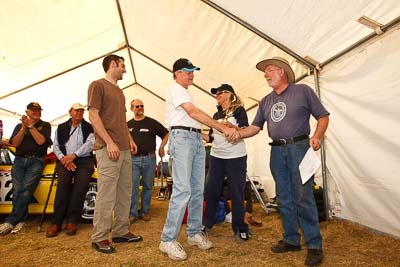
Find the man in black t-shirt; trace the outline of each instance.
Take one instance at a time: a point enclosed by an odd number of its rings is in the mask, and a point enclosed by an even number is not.
[[[28,217],[28,206],[39,182],[45,165],[45,158],[48,148],[52,143],[51,138],[51,125],[47,122],[41,120],[42,110],[40,104],[36,102],[32,102],[27,105],[26,114],[21,117],[21,123],[17,124],[10,139],[10,143],[16,148],[14,163],[11,171],[13,190],[13,206],[11,214],[6,218],[4,223],[0,225],[0,235],[11,233],[17,233],[22,230]]]
[[[145,221],[150,221],[150,212],[149,214],[151,200],[152,188],[155,176],[156,160],[155,149],[156,151],[156,136],[159,136],[162,140],[158,153],[161,158],[165,156],[164,148],[168,140],[169,134],[167,129],[162,124],[155,120],[144,115],[144,107],[143,102],[139,99],[135,99],[131,101],[131,108],[135,117],[127,122],[130,134],[131,134],[137,145],[138,149],[136,154],[132,156],[132,174],[133,184],[130,217],[131,224],[132,223],[139,218]],[[140,213],[138,209],[139,187],[140,183],[140,177],[142,177],[142,183],[141,206]]]

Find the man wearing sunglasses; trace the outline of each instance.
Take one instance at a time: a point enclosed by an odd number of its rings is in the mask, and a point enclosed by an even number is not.
[[[156,148],[156,136],[160,137],[162,140],[159,148],[158,153],[161,158],[165,156],[164,148],[168,140],[168,131],[161,123],[154,119],[144,115],[144,105],[141,99],[133,99],[131,102],[131,110],[134,114],[134,118],[127,122],[129,131],[137,146],[137,153],[132,156],[132,177],[133,183],[130,216],[130,222],[132,223],[138,219],[148,221],[151,219],[150,212],[152,189],[154,181],[156,165],[156,156],[155,152]],[[141,209],[138,212],[138,205],[140,177],[142,177]]]
[[[197,107],[190,91],[188,90],[189,86],[193,84],[194,72],[201,69],[193,65],[188,59],[180,58],[173,65],[173,77],[175,81],[167,90],[166,95],[166,112],[167,124],[170,129],[170,156],[172,160],[172,170],[173,188],[166,221],[163,230],[159,247],[160,250],[168,255],[172,260],[185,260],[187,256],[186,252],[177,240],[180,230],[186,207],[188,207],[188,221],[186,229],[189,245],[194,245],[204,250],[210,249],[214,246],[202,232],[202,221],[203,199],[205,172],[205,149],[202,140],[201,127],[201,123],[218,130],[228,137],[232,136],[236,130],[225,125],[213,119]]]

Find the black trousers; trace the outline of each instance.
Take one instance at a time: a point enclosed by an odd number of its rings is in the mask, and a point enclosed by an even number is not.
[[[58,174],[58,179],[55,199],[54,208],[54,213],[52,223],[61,226],[65,218],[67,223],[79,223],[85,197],[92,174],[94,170],[94,157],[84,157],[82,158],[77,158],[74,162],[77,167],[76,171],[68,171],[59,161],[57,170]]]
[[[211,228],[215,223],[216,212],[225,176],[227,176],[230,190],[230,196],[232,203],[232,228],[235,233],[238,231],[248,231],[248,226],[244,221],[245,210],[244,203],[244,193],[246,181],[247,163],[247,156],[229,159],[223,159],[210,156],[210,163],[209,176],[205,192],[206,207],[204,217],[204,224],[207,228]]]

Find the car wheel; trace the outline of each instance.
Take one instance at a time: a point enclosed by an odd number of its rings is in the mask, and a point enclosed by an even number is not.
[[[85,197],[82,214],[81,218],[83,223],[92,223],[93,219],[95,206],[97,194],[97,182],[90,182],[88,188],[88,190]]]

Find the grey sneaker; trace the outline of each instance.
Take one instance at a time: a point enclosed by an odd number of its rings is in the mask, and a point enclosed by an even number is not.
[[[16,234],[20,232],[21,232],[26,225],[26,223],[24,222],[20,222],[11,230],[11,234]]]
[[[202,232],[200,232],[191,237],[188,237],[188,241],[189,245],[195,245],[201,249],[206,250],[212,248],[213,246],[212,242],[208,240],[207,236]]]
[[[167,242],[161,241],[159,247],[160,251],[164,253],[168,254],[168,257],[174,260],[183,260],[187,259],[187,255],[180,243],[174,240],[174,241]]]
[[[0,235],[5,235],[9,233],[13,230],[14,226],[11,224],[6,222],[0,225]]]

